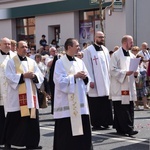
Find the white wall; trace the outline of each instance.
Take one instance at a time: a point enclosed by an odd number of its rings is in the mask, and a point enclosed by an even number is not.
[[[120,12],[112,12],[112,14],[110,17],[108,14],[108,9],[106,9],[105,20],[106,18],[105,23],[105,33],[106,39],[105,43],[106,47],[110,50],[113,50],[114,46],[119,45],[117,46],[121,46],[121,39],[124,34],[126,34],[126,18],[125,13],[124,11]]]
[[[150,10],[149,8],[150,4],[150,0],[127,0],[125,1],[125,5],[123,11],[124,12],[112,12],[112,14],[110,17],[108,14],[108,8],[106,11],[106,21],[105,25],[106,29],[106,45],[110,51],[111,50],[112,50],[115,45],[121,45],[121,39],[123,35],[128,34],[132,35],[133,36],[135,45],[139,46],[140,47],[142,42],[147,42],[149,45],[150,48]]]
[[[12,28],[13,24],[12,26],[12,21],[10,20],[0,20],[0,38],[6,37],[12,39],[13,35],[12,37],[12,31],[13,29]],[[15,28],[15,30],[16,30],[16,29]]]
[[[50,39],[50,35],[48,35],[49,27],[50,26],[60,25],[60,36],[61,40],[60,41],[60,45],[64,45],[64,41],[65,42],[67,38],[72,37],[79,38],[79,21],[79,17],[76,12],[69,12],[71,13],[56,14],[52,15],[40,16],[35,17],[35,21],[36,27],[35,31],[36,33],[36,43],[37,49],[39,46],[39,40],[41,39],[41,35],[44,34],[46,35],[46,40],[48,41],[52,41],[48,39],[47,40],[48,36]],[[49,34],[51,34],[50,32]],[[50,44],[49,42],[48,44]],[[52,38],[53,40],[53,37]]]
[[[135,0],[126,0],[125,8],[124,12],[126,16],[125,18],[126,18],[125,22],[126,26],[126,34],[128,34],[132,36],[134,35],[134,2],[133,1]]]
[[[146,0],[140,1],[142,0],[137,0],[137,45],[140,46],[141,46],[142,41],[143,42],[147,42],[149,45],[150,48],[150,7],[149,9],[150,4],[150,0]]]

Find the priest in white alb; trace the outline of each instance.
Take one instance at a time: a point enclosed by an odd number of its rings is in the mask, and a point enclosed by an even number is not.
[[[17,47],[17,55],[8,61],[5,74],[8,82],[8,92],[7,90],[8,97],[6,102],[6,106],[7,115],[5,129],[5,140],[8,150],[11,146],[11,145],[24,147],[24,146],[28,149],[42,149],[42,148],[39,144],[40,137],[39,120],[38,112],[39,106],[37,95],[36,87],[39,88],[43,82],[43,76],[36,63],[32,58],[26,57],[28,47],[26,42],[24,41],[19,41]]]
[[[5,144],[4,141],[3,137],[4,137],[3,133],[4,129],[5,119],[6,113],[5,109],[5,105],[7,97],[7,84],[8,86],[7,81],[5,75],[5,70],[8,60],[14,57],[16,54],[10,50],[11,48],[11,43],[10,39],[9,39],[5,37],[0,40],[0,146]]]
[[[68,38],[70,39],[67,39],[64,45],[66,52],[66,54],[56,61],[54,73],[55,92],[54,101],[54,116],[55,122],[54,139],[54,143],[53,150],[92,150],[93,148],[92,146],[91,131],[89,115],[88,104],[86,94],[88,87],[89,76],[86,68],[82,60],[74,57],[80,48],[77,40],[73,38]]]
[[[83,52],[83,60],[90,75],[90,89],[88,93],[88,98],[90,113],[91,119],[91,123],[93,127],[92,129],[95,130],[105,129],[109,128],[110,125],[112,125],[112,120],[113,122],[112,115],[112,110],[111,101],[109,100],[110,88],[110,82],[109,67],[110,57],[108,49],[104,46],[104,33],[100,31],[97,31],[95,34],[95,40],[94,44],[91,45],[86,48]]]
[[[111,83],[110,89],[111,93],[111,97],[113,102],[114,110],[114,121],[113,126],[116,130],[118,134],[125,135],[127,135],[126,134],[130,136],[134,135],[138,133],[138,131],[134,131],[134,103],[137,99],[136,89],[135,85],[135,81],[137,80],[138,73],[137,71],[129,70],[130,62],[130,60],[135,58],[135,54],[134,56],[130,51],[133,45],[133,40],[132,36],[128,35],[124,35],[122,39],[122,46],[116,51],[115,51],[111,57],[110,65]]]

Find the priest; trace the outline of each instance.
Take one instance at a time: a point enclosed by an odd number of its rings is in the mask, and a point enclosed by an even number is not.
[[[6,107],[7,115],[5,129],[5,140],[8,149],[12,146],[10,145],[19,146],[26,146],[27,149],[42,149],[42,148],[39,144],[40,136],[39,121],[38,112],[39,106],[37,96],[36,85],[39,89],[43,81],[43,76],[36,63],[32,58],[26,57],[28,47],[26,42],[24,41],[19,41],[17,47],[17,55],[8,61],[6,68],[6,72],[5,74],[8,81],[8,88],[7,95],[8,93],[8,98],[6,102]]]
[[[90,89],[88,93],[88,99],[90,112],[91,118],[91,123],[93,127],[93,130],[97,130],[110,128],[109,127],[109,125],[112,125],[112,120],[113,122],[112,115],[112,110],[111,101],[109,100],[110,88],[110,82],[109,69],[110,57],[108,49],[104,46],[104,33],[100,31],[97,31],[95,34],[95,43],[87,47],[83,52],[83,60],[85,64],[90,75]]]
[[[85,66],[82,60],[79,59],[74,57],[80,48],[77,40],[73,38],[68,38],[70,39],[67,39],[64,45],[66,52],[66,54],[56,61],[54,73],[55,92],[54,101],[54,114],[55,122],[54,139],[54,143],[53,150],[92,150],[91,133],[90,123],[89,119],[89,115],[88,104],[86,94],[88,87],[89,76]]]
[[[114,52],[111,58],[110,64],[111,84],[110,90],[111,92],[111,97],[113,102],[114,110],[114,127],[116,130],[118,134],[131,136],[137,134],[138,132],[139,131],[134,131],[134,103],[137,99],[135,83],[136,77],[137,79],[138,72],[134,72],[133,70],[129,70],[130,60],[131,58],[135,58],[135,54],[134,56],[130,51],[133,45],[133,40],[132,36],[128,35],[124,35],[122,39],[122,45],[118,50]]]
[[[5,70],[8,60],[14,57],[16,54],[10,50],[11,48],[11,43],[10,39],[9,39],[5,37],[0,40],[0,145],[4,145],[5,144],[3,138],[4,135],[3,135],[5,120],[5,116],[6,114],[5,109],[5,105],[7,98],[7,81],[5,75]]]

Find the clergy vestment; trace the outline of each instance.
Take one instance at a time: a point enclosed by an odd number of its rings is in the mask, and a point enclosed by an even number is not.
[[[59,55],[55,55],[57,56],[54,56],[52,64],[50,68],[49,77],[49,83],[51,91],[51,112],[53,115],[54,101],[54,95],[55,85],[53,79],[54,70],[56,61],[61,57]]]
[[[111,95],[110,93],[113,102],[114,108],[114,127],[117,131],[118,133],[127,134],[128,134],[133,131],[134,125],[133,127],[134,113],[134,105],[133,101],[136,101],[137,99],[136,91],[134,74],[130,75],[131,76],[126,76],[126,72],[130,70],[129,69],[130,59],[135,57],[130,51],[126,51],[121,48],[123,47],[121,47],[112,55],[110,63],[111,85],[110,87]]]
[[[23,58],[17,55],[12,59],[9,60],[6,67],[6,77],[8,81],[8,98],[6,104],[6,108],[7,114],[5,130],[5,140],[7,145],[23,146],[30,147],[37,147],[39,143],[40,137],[39,121],[38,114],[39,105],[38,102],[36,90],[35,86],[37,86],[37,88],[41,88],[40,87],[43,82],[43,76],[37,65],[35,61],[30,58],[26,57]],[[26,89],[26,107],[30,114],[26,116],[21,116],[22,114],[21,107],[22,109],[22,103],[20,102],[20,98],[19,87],[23,84],[25,84]],[[35,81],[31,79],[27,78],[23,78],[23,74],[31,70],[28,69],[32,66],[32,70],[36,78],[36,80]],[[16,67],[16,61],[17,59],[20,67],[20,69],[23,73],[18,73],[18,71]],[[35,119],[31,114],[32,114],[32,110],[35,110]],[[34,89],[35,91],[34,96],[33,93]]]
[[[86,50],[84,50],[84,55],[83,60],[86,66],[90,76],[90,81],[93,82],[94,82],[94,88],[90,88],[89,92],[88,93],[88,98],[90,113],[91,119],[91,123],[94,129],[99,128],[102,126],[107,128],[110,125],[112,125],[112,112],[111,101],[108,99],[109,95],[110,84],[109,69],[109,64],[110,58],[108,50],[104,45],[99,46],[95,44],[92,45],[88,46]]]
[[[74,76],[77,72],[82,71],[84,71],[87,75],[89,79],[88,73],[82,60],[66,55],[65,55],[56,61],[54,73],[55,92],[54,99],[54,116],[55,122],[54,141],[54,145],[53,150],[92,150],[91,133],[89,117],[88,103],[87,100],[86,93],[88,89],[88,82],[87,77],[84,81],[80,78],[75,79]],[[72,99],[71,98],[76,99],[76,100],[72,105]]]
[[[2,51],[0,51],[0,145],[3,145],[4,144],[3,137],[2,139],[3,135],[5,121],[5,117],[6,113],[5,109],[5,105],[7,97],[7,81],[5,75],[5,70],[8,60],[16,55],[14,52],[10,51],[6,54]]]

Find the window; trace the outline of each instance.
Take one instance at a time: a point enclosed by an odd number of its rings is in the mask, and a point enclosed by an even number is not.
[[[92,43],[94,40],[94,33],[98,30],[100,30],[100,15],[99,10],[88,10],[90,11],[86,10],[88,11],[84,10],[86,11],[80,11],[79,14],[80,21],[79,25],[80,29],[79,32],[79,41],[81,45],[84,43]]]
[[[17,35],[17,41],[23,40],[27,41],[27,42],[30,48],[31,47],[35,47],[35,19],[34,17],[32,18],[22,18],[16,19],[16,23]]]

